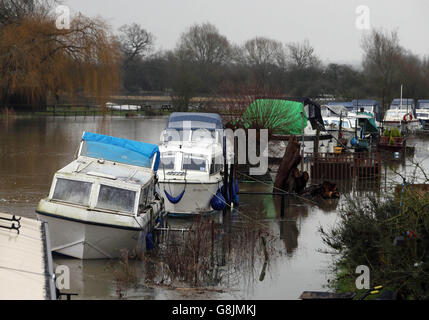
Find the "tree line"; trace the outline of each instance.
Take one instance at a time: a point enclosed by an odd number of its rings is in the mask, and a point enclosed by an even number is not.
[[[52,0],[3,0],[0,4],[0,69],[3,75],[0,84],[1,107],[14,102],[31,101],[32,105],[43,104],[49,95],[58,101],[61,96],[95,96],[99,102],[105,102],[112,95],[117,93],[138,95],[149,92],[160,92],[171,96],[176,109],[187,111],[192,98],[199,96],[223,96],[238,92],[257,91],[259,95],[300,96],[315,98],[327,94],[343,100],[370,98],[378,100],[386,106],[398,95],[400,85],[404,84],[404,96],[416,98],[426,98],[429,87],[429,58],[419,56],[401,46],[397,31],[374,30],[362,38],[363,59],[360,66],[337,63],[324,64],[308,40],[286,43],[266,37],[257,36],[239,45],[232,42],[211,23],[194,24],[183,32],[172,50],[156,50],[156,36],[137,23],[125,25],[114,31],[101,19],[88,18],[80,14],[72,18],[70,30],[58,30],[55,26],[55,16],[52,12],[56,2]]]
[[[145,47],[135,54],[136,46],[123,68],[123,89],[131,93],[138,93],[144,91],[171,91],[180,106],[185,110],[191,97],[198,95],[223,95],[224,92],[241,91],[245,88],[257,88],[260,93],[279,93],[285,96],[303,96],[316,98],[326,94],[345,100],[372,98],[378,100],[386,107],[394,98],[398,97],[401,84],[404,84],[404,96],[411,98],[429,98],[429,56],[420,57],[400,45],[397,31],[373,30],[362,38],[363,59],[360,66],[336,63],[323,64],[308,40],[298,43],[285,43],[265,37],[256,37],[238,45],[231,42],[211,23],[194,24],[183,32],[173,50],[153,51],[155,37],[136,24],[122,27],[122,48],[128,48],[137,34],[148,40]]]

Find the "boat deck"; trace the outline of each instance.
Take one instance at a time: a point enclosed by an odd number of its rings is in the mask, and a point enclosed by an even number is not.
[[[49,232],[46,224],[36,220],[25,218],[15,217],[11,215],[0,213],[0,300],[45,300],[56,299],[52,258],[50,247]]]

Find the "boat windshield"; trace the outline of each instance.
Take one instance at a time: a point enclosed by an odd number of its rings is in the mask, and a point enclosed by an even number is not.
[[[123,189],[105,185],[100,185],[100,189],[99,193],[96,207],[98,208],[130,213],[134,212],[135,201],[136,197],[136,192],[134,191]]]
[[[419,109],[429,109],[429,102],[424,102],[426,103],[419,103],[418,108]]]
[[[89,199],[92,186],[92,183],[88,182],[79,181],[59,178],[57,178],[55,189],[53,194],[52,199],[72,203],[87,206],[89,205]]]
[[[212,130],[212,131],[204,129],[188,130],[166,129],[163,133],[163,141],[168,142],[172,141],[177,142],[198,141],[200,140],[215,139],[216,137],[216,131]]]
[[[161,169],[174,169],[175,155],[174,153],[170,153],[166,152],[168,153],[163,153],[161,156],[161,161],[160,163]]]
[[[324,123],[326,126],[330,126],[335,128],[339,128],[340,124],[340,120],[328,120],[330,121],[325,120]],[[342,120],[342,128],[348,129],[349,127],[350,129],[350,125],[348,121]]]
[[[361,109],[364,109],[364,112],[368,112],[373,113],[374,109],[374,106],[358,106],[359,111],[359,113]]]
[[[418,113],[416,114],[417,118],[428,118],[429,117],[429,113]]]
[[[206,170],[206,163],[207,161],[205,156],[203,155],[189,154],[185,154],[184,153],[183,158],[182,170],[188,170],[205,172]]]

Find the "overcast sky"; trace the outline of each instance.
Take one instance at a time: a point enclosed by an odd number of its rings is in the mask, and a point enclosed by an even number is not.
[[[429,0],[423,0],[345,0],[193,0],[63,0],[63,3],[69,6],[72,12],[80,12],[89,16],[102,16],[116,31],[121,25],[136,22],[155,35],[157,49],[173,49],[180,35],[192,24],[207,22],[214,24],[230,41],[239,44],[255,36],[265,36],[285,43],[301,41],[308,39],[315,48],[318,55],[325,62],[359,63],[362,56],[360,45],[363,31],[356,28],[356,19],[361,15],[356,13],[356,7],[364,5],[369,8],[371,28],[397,29],[402,46],[420,55],[429,55]]]

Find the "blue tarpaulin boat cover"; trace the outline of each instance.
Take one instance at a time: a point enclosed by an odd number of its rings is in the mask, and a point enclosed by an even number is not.
[[[178,112],[174,112],[169,117],[167,125],[167,129],[172,129],[181,130],[185,129],[190,130],[205,129],[212,130],[219,129],[223,129],[222,117],[218,114],[212,113],[206,113]],[[184,129],[184,122],[187,122],[186,126]]]
[[[150,144],[126,139],[104,135],[87,132],[84,132],[82,140],[86,142],[82,148],[81,155],[99,159],[102,159],[115,162],[151,168],[152,166],[153,158],[156,157],[156,163],[155,161],[154,171],[158,170],[160,158],[159,155],[159,149],[157,145]]]

